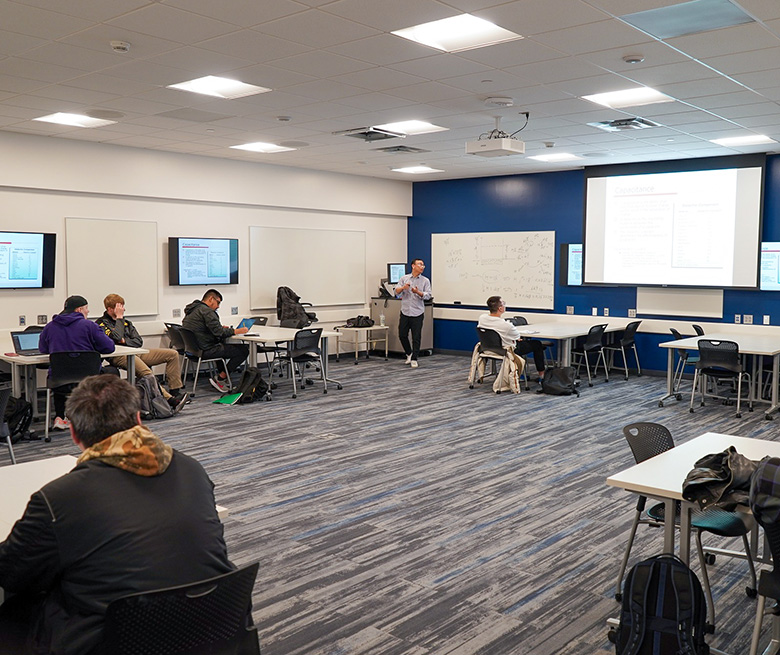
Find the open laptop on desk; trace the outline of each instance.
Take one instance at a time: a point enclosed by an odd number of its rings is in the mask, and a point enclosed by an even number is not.
[[[39,350],[39,342],[40,332],[11,331],[11,336],[16,354],[32,356],[41,354]]]
[[[240,322],[236,327],[236,329],[245,328],[249,331],[255,323],[255,319],[249,318],[243,318]],[[254,335],[247,331],[246,336],[257,336],[255,333]]]

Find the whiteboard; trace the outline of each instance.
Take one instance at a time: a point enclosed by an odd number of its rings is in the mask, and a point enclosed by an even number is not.
[[[438,304],[485,305],[488,296],[501,295],[508,306],[532,309],[554,309],[554,295],[555,231],[532,232],[523,232],[431,234],[432,283],[434,300]]]
[[[250,297],[251,309],[275,308],[277,287],[288,286],[299,295],[302,302],[318,305],[366,304],[366,248],[364,231],[330,230],[250,226]]]
[[[103,313],[103,300],[109,293],[116,293],[125,298],[128,316],[158,315],[158,247],[156,222],[98,219],[66,218],[66,262],[68,295],[82,295],[89,301],[91,317],[95,318]]]
[[[645,314],[667,316],[688,316],[714,318],[723,318],[723,289],[683,288],[656,288],[638,287],[636,300],[637,314]]]

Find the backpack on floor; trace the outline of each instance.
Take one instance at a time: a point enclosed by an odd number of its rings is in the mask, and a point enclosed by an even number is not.
[[[579,396],[579,391],[575,385],[575,371],[573,367],[551,367],[546,369],[544,376],[541,382],[541,392],[550,395],[570,395],[575,394]]]
[[[145,420],[168,418],[174,415],[174,410],[163,395],[160,385],[155,376],[151,375],[142,376],[136,380],[136,388],[138,389],[141,399],[141,418]]]
[[[706,621],[706,600],[699,579],[682,560],[673,555],[660,555],[645,560],[635,565],[628,574],[624,583],[619,627],[614,635],[617,655],[708,655],[710,650],[703,639],[708,627]]]
[[[33,411],[31,403],[23,399],[10,397],[7,403],[3,420],[8,424],[12,443],[17,443],[28,430],[32,422],[33,416]]]
[[[246,404],[261,400],[267,396],[269,388],[262,376],[259,368],[255,367],[246,367],[244,370],[237,386],[232,393],[242,393],[237,404]]]

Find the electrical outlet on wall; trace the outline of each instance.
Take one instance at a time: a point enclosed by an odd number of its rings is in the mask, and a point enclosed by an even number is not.
[[[19,326],[25,326],[26,324],[26,316],[22,315],[20,315],[19,318]]]
[[[181,316],[181,309],[180,309],[177,308],[172,310],[172,317],[176,318],[180,318]]]
[[[740,324],[741,322],[741,315],[739,314],[735,314],[734,320],[735,324]]]
[[[743,323],[746,324],[753,324],[753,315],[750,315],[746,314],[744,315],[743,316]]]
[[[603,313],[604,316],[607,317],[609,316],[609,308],[604,308]]]
[[[566,314],[571,315],[575,314],[574,313],[574,306],[566,306]]]
[[[598,316],[598,308],[596,307],[592,307],[592,315],[594,316]]]
[[[48,318],[47,315],[38,315],[37,318],[37,324],[40,325],[44,325],[48,322]]]
[[[763,324],[765,325],[769,325],[770,323],[770,315],[763,315]]]
[[[628,317],[631,318],[636,318],[637,312],[636,314],[636,309],[629,309],[628,312]]]
[[[237,315],[238,313],[238,309],[239,309],[236,305],[235,307],[231,307],[231,315]]]

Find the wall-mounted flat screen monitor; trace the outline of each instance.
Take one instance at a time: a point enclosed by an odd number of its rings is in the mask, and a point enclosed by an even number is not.
[[[201,285],[213,286],[238,284],[238,239],[220,238],[168,237],[169,281],[170,286]]]
[[[765,291],[780,291],[780,242],[762,242],[761,247],[760,282],[760,290]]]
[[[0,289],[37,289],[54,287],[55,272],[56,234],[50,233],[22,232],[0,232]]]
[[[391,284],[397,284],[402,276],[407,275],[407,267],[406,263],[387,263],[387,272],[388,282]]]
[[[582,285],[582,257],[583,249],[582,244],[560,244],[560,284],[563,286],[578,286]]]
[[[658,170],[659,163],[654,163],[655,171],[639,164],[624,167],[615,171],[586,171],[586,201],[583,284],[735,288],[757,288],[758,280],[764,170],[764,155],[683,162],[664,162],[665,170]]]

